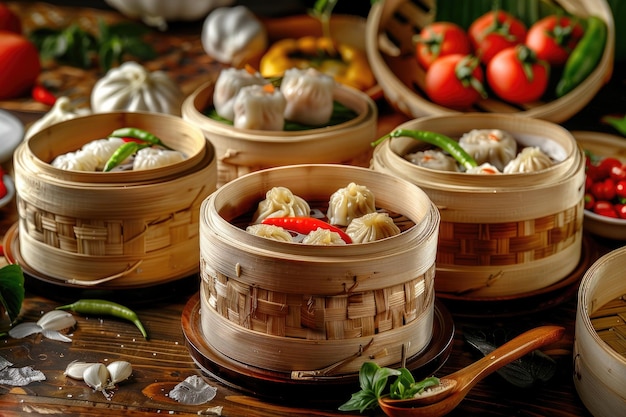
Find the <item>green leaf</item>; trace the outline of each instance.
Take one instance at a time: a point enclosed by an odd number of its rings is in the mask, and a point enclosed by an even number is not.
[[[15,265],[11,264],[0,268],[0,301],[6,310],[12,324],[16,321],[19,315],[25,294],[24,283],[24,277],[22,269],[19,265]]]

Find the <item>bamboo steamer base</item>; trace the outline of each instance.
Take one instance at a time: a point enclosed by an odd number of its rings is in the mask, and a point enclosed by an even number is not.
[[[187,276],[177,279],[168,280],[158,284],[140,285],[119,285],[115,280],[94,287],[67,283],[48,276],[30,267],[23,259],[20,252],[18,223],[16,221],[7,231],[4,237],[3,245],[5,258],[9,264],[19,264],[25,276],[25,285],[31,292],[44,295],[49,298],[64,304],[70,303],[78,299],[91,298],[103,298],[129,306],[151,305],[155,302],[166,301],[181,296],[187,298],[197,291],[199,278],[197,271]]]
[[[531,291],[507,295],[488,297],[476,297],[470,294],[437,293],[437,298],[445,302],[446,306],[455,317],[462,317],[476,319],[493,319],[493,317],[508,318],[526,316],[530,314],[542,312],[568,301],[576,297],[581,279],[594,260],[598,258],[598,251],[584,234],[580,261],[574,270],[564,278],[553,284]],[[477,303],[481,305],[477,309]]]
[[[200,298],[197,293],[187,303],[181,317],[182,328],[191,357],[203,371],[226,385],[251,395],[262,397],[281,404],[294,403],[299,406],[334,408],[347,400],[358,385],[358,372],[339,375],[318,376],[307,379],[292,379],[292,374],[287,372],[276,372],[242,363],[234,360],[216,350],[207,342],[212,336],[204,334],[201,323]],[[452,316],[442,303],[435,301],[432,328],[432,336],[428,345],[419,354],[406,358],[406,362],[390,365],[395,368],[404,366],[412,372],[417,380],[434,374],[446,361],[451,351],[455,328]]]
[[[610,252],[598,259],[589,269],[581,281],[579,292],[575,328],[574,351],[574,385],[581,399],[589,411],[596,417],[610,417],[623,415],[626,407],[626,347],[623,322],[626,315],[626,281],[623,276],[626,265],[626,246]]]

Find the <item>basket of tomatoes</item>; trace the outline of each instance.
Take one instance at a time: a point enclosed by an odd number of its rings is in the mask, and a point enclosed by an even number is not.
[[[467,0],[460,6],[452,0],[423,0],[418,3],[413,0],[386,0],[374,3],[368,16],[366,30],[366,49],[372,70],[388,101],[398,110],[411,117],[417,117],[465,112],[511,113],[560,123],[568,119],[584,107],[609,79],[613,68],[614,34],[615,29],[611,9],[605,0],[549,1],[543,0],[517,1]]]

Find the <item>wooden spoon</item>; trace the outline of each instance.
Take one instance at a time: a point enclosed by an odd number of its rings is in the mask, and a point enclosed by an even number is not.
[[[440,378],[440,386],[433,388],[417,397],[409,399],[397,400],[386,398],[379,399],[379,404],[383,412],[389,417],[437,417],[445,415],[451,411],[458,405],[477,382],[509,363],[543,346],[560,340],[564,333],[565,329],[559,326],[542,326],[530,330],[512,339],[495,350],[472,364],[447,376]]]

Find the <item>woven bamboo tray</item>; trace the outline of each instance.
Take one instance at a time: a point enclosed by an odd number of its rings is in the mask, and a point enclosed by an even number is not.
[[[375,360],[382,365],[396,363],[421,351],[431,339],[434,292],[434,266],[439,218],[436,208],[421,190],[406,181],[363,168],[338,165],[299,165],[262,170],[238,178],[221,187],[204,202],[201,208],[200,245],[202,330],[209,346],[234,360],[263,369],[305,375],[357,372],[364,360]],[[321,211],[333,192],[346,186],[350,182],[367,186],[375,196],[377,207],[395,213],[394,220],[403,232],[390,238],[368,243],[339,246],[319,246],[280,242],[245,233],[243,217],[251,214],[270,188],[283,185]]]
[[[461,115],[432,116],[406,122],[397,128],[434,131],[456,138],[473,129],[503,129],[513,134],[520,143],[527,145],[535,144],[541,147],[558,161],[548,169],[522,174],[485,176],[435,170],[417,166],[402,157],[424,145],[410,138],[403,137],[387,140],[375,148],[371,166],[374,170],[389,173],[412,182],[424,190],[439,209],[441,216],[437,261],[437,279],[434,285],[439,296],[463,296],[475,299],[517,295],[531,292],[558,282],[575,269],[580,259],[582,242],[584,157],[574,138],[567,130],[551,122],[513,116],[479,113],[470,113]]]
[[[199,209],[202,200],[215,190],[217,173],[214,150],[204,137],[201,131],[178,117],[158,114],[117,112],[85,116],[56,124],[39,132],[20,145],[15,153],[14,164],[19,222],[19,240],[20,256],[29,267],[43,276],[58,280],[59,285],[134,287],[149,286],[186,277],[198,271],[198,233]],[[171,147],[184,152],[190,157],[182,162],[144,171],[126,171],[105,173],[68,171],[54,168],[49,162],[58,155],[78,149],[87,142],[104,137],[117,128],[130,126],[150,130]]]
[[[334,99],[357,112],[358,116],[352,120],[333,126],[296,132],[286,131],[268,131],[240,129],[212,119],[204,114],[212,106],[214,86],[214,82],[208,82],[199,88],[184,101],[182,108],[183,118],[202,129],[207,139],[215,146],[218,166],[218,187],[242,175],[265,168],[295,164],[318,163],[346,163],[363,156],[370,150],[370,143],[376,135],[378,111],[374,101],[366,94],[358,90],[344,86],[336,86]]]
[[[623,272],[626,268],[626,248],[618,248],[600,258],[588,269],[581,282],[578,294],[578,303],[575,328],[574,355],[574,384],[581,399],[589,411],[596,417],[611,417],[623,414],[626,401],[626,281]]]
[[[372,70],[387,99],[397,110],[415,118],[431,115],[446,115],[459,112],[433,103],[422,93],[425,73],[420,67],[414,57],[414,49],[411,37],[433,20],[435,14],[436,0],[384,0],[373,4],[367,19],[366,32],[366,50]],[[609,80],[613,68],[614,38],[615,31],[612,13],[608,4],[603,0],[554,0],[566,10],[578,16],[598,15],[607,22],[608,34],[606,47],[597,68],[575,89],[563,97],[547,102],[540,101],[520,106],[515,106],[494,98],[483,99],[467,111],[498,113],[513,113],[519,116],[538,118],[559,123],[568,119],[588,104],[600,89]]]

